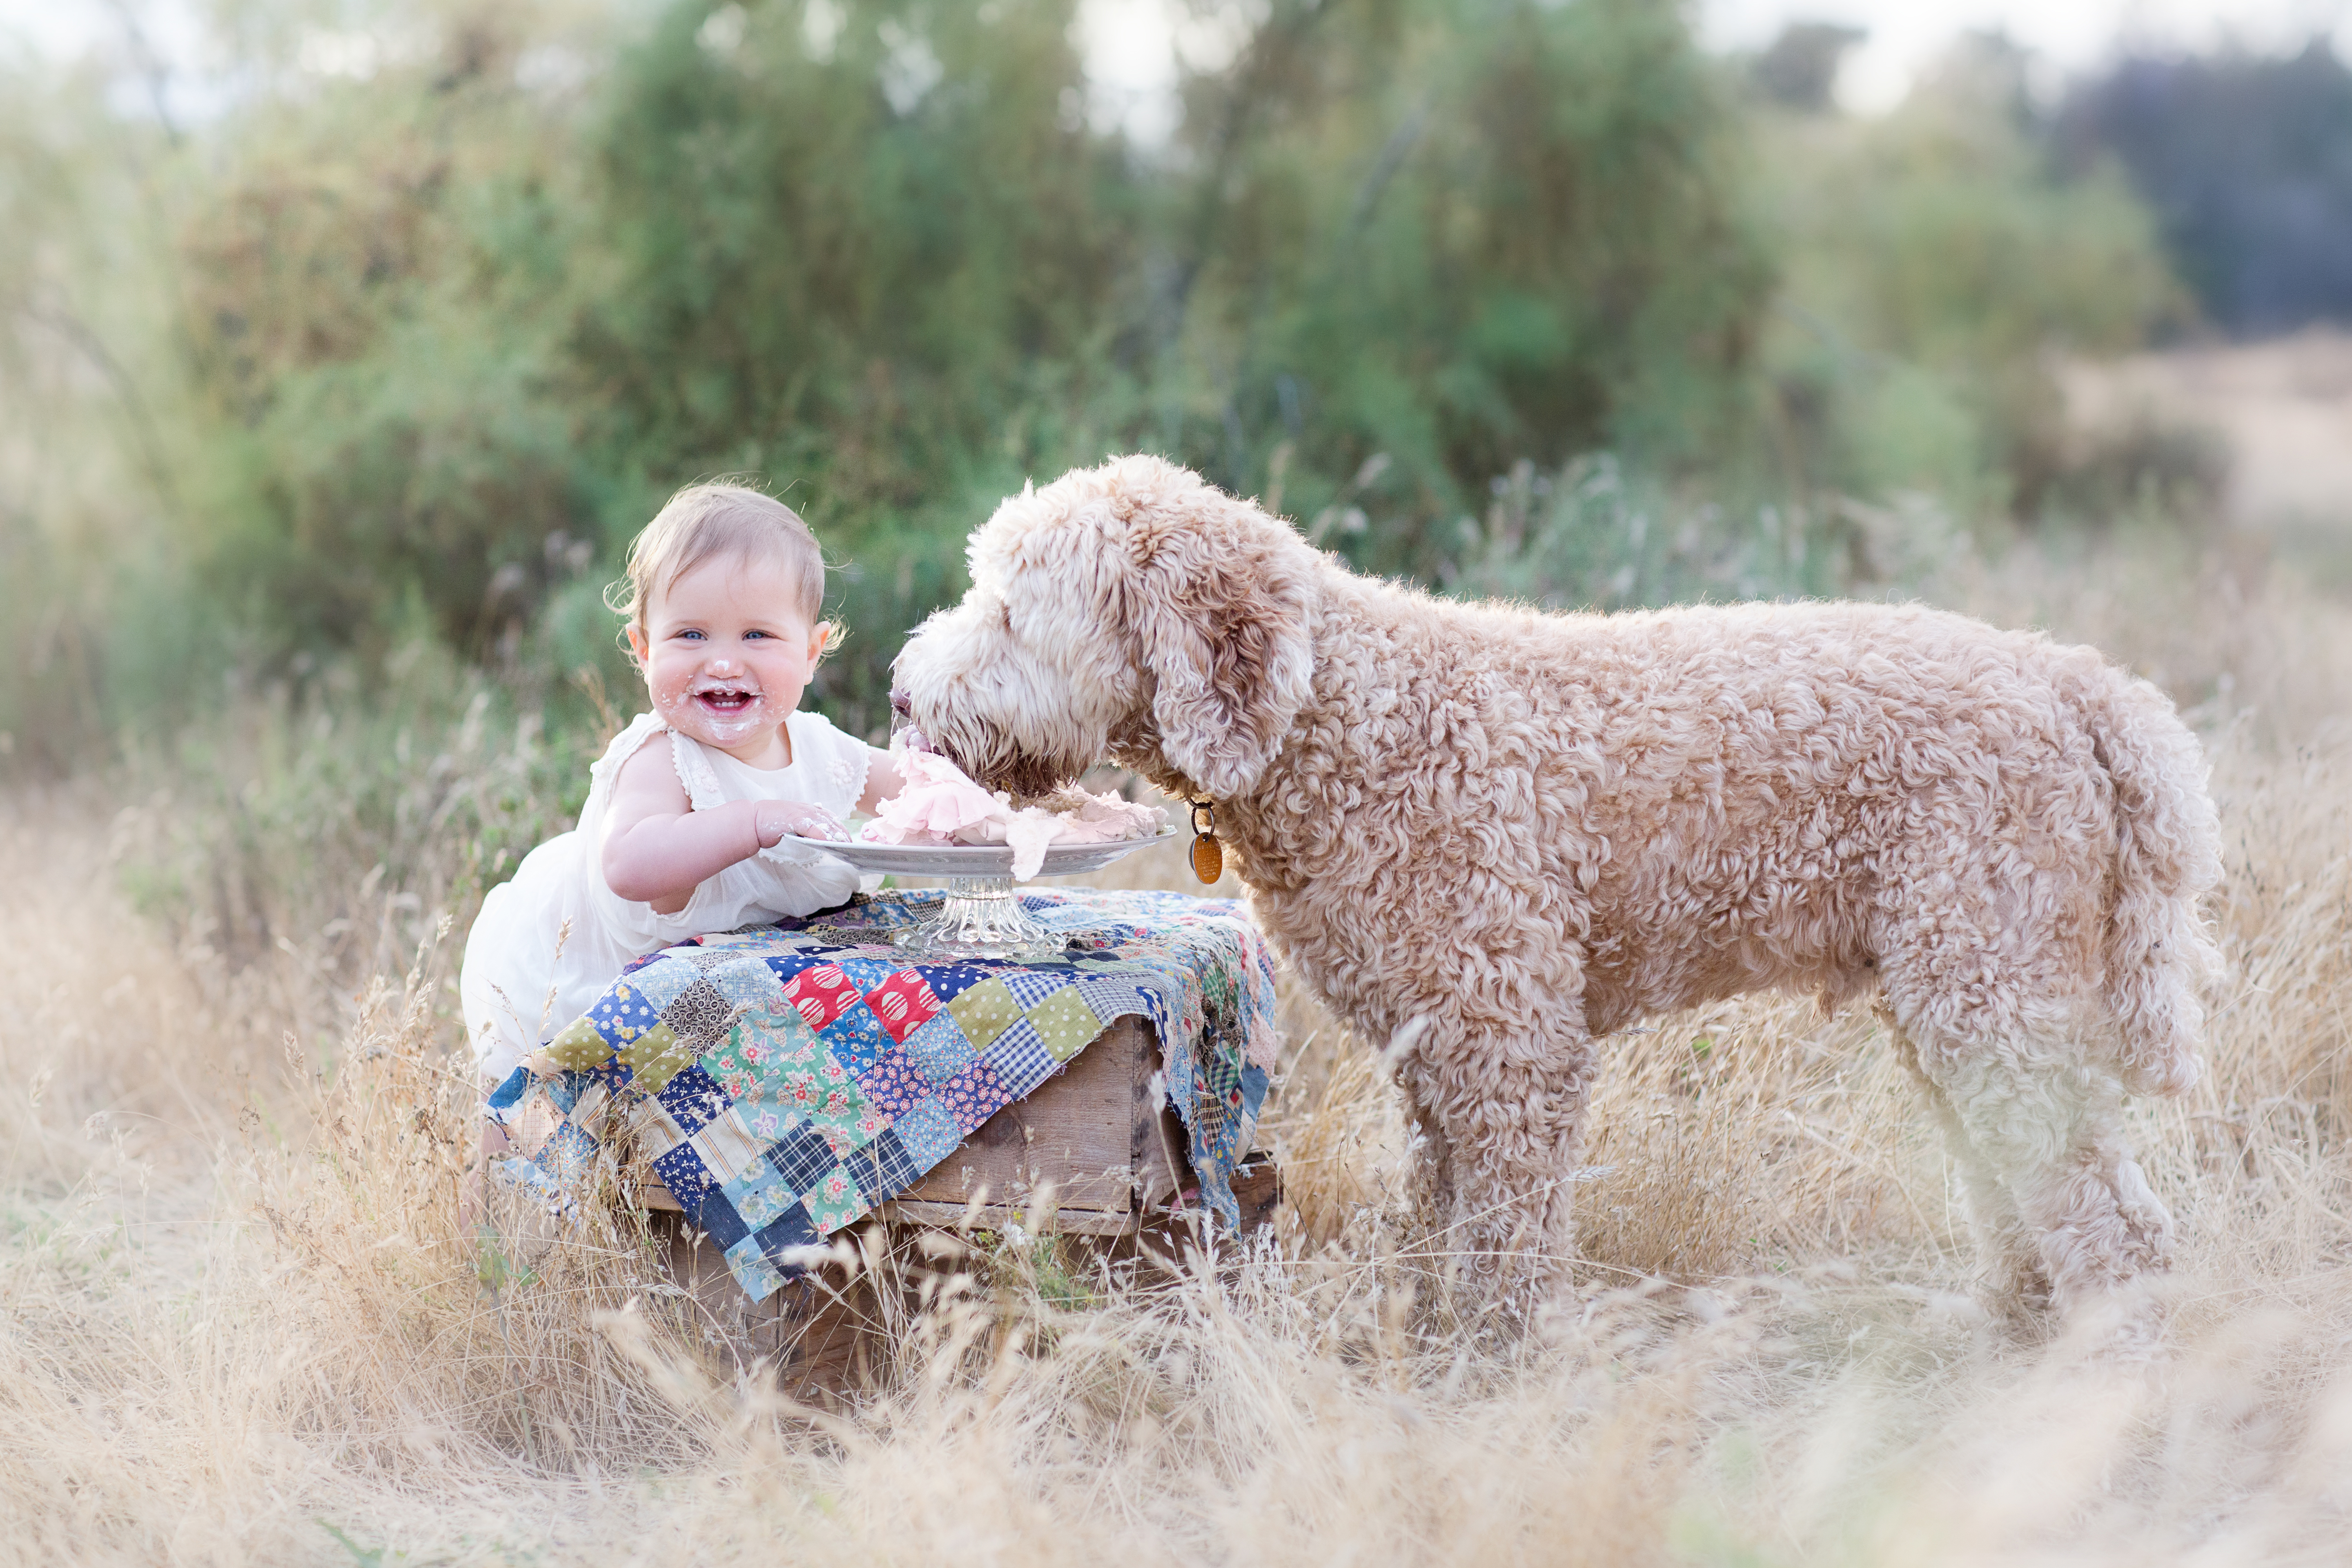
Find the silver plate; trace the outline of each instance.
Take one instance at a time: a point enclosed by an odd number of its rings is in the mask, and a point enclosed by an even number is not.
[[[930,877],[1009,878],[1013,872],[1013,849],[1003,845],[964,846],[888,845],[859,841],[840,842],[795,837],[787,840],[842,859],[861,871]],[[1038,876],[1069,876],[1097,869],[1127,855],[1181,837],[1182,830],[1172,826],[1152,837],[1106,843],[1048,846]]]

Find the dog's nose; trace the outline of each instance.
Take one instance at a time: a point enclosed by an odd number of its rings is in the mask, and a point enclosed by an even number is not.
[[[894,688],[889,694],[890,708],[895,718],[903,721],[911,721],[911,702],[908,695],[904,689]]]

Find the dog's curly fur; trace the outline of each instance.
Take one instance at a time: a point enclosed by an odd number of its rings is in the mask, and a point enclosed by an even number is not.
[[[2122,1140],[2125,1091],[2179,1093],[2199,1076],[2200,986],[2215,958],[2196,904],[2219,876],[2218,833],[2198,745],[2162,694],[2084,649],[1918,607],[1833,604],[1704,607],[1601,616],[1454,603],[1352,574],[1276,520],[1156,458],[1126,457],[1008,500],[971,539],[969,595],[920,627],[897,663],[910,714],[939,748],[992,784],[1035,790],[1112,754],[1174,795],[1211,798],[1267,935],[1362,1038],[1409,1040],[1399,1063],[1433,1189],[1448,1196],[1463,1246],[1486,1256],[1572,1253],[1569,1184],[1595,1061],[1591,1042],[1647,1015],[1770,986],[1818,994],[1826,1006],[1872,992],[1959,1156],[1993,1290],[2012,1300],[2075,1301],[2167,1262],[2171,1224]]]

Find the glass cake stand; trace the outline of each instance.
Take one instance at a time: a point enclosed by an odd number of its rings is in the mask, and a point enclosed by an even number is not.
[[[920,846],[827,841],[795,837],[787,841],[840,858],[862,872],[944,879],[946,895],[939,910],[919,923],[898,931],[892,941],[900,952],[917,963],[969,959],[1037,961],[1063,957],[1075,931],[1049,929],[1026,910],[1012,874],[1013,851],[1006,846]],[[1150,837],[1107,843],[1049,846],[1038,876],[1073,875],[1097,869],[1125,856],[1178,837],[1181,830],[1170,827]]]

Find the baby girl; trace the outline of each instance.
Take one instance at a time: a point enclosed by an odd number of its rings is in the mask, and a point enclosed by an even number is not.
[[[900,792],[890,757],[797,706],[835,629],[821,619],[824,567],[814,535],[790,508],[739,485],[697,484],[675,494],[631,547],[625,604],[629,647],[645,677],[652,711],[637,716],[594,764],[578,827],[532,849],[510,881],[490,891],[470,933],[460,982],[463,1016],[486,1088],[500,1081],[547,1037],[586,1011],[631,960],[688,937],[843,904],[859,886],[851,866],[790,838],[845,839],[844,820]]]

